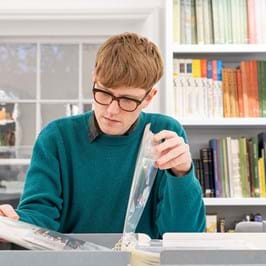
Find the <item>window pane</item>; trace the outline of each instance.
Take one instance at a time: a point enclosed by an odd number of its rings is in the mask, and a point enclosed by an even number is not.
[[[12,182],[12,184],[8,182],[7,181],[24,181],[24,178],[29,165],[1,165],[0,172],[0,191],[2,191],[6,189],[4,188],[9,188],[10,191],[8,192],[11,192],[11,189],[22,189],[22,186],[23,185],[19,184],[23,182]],[[9,187],[8,183],[11,185]],[[2,182],[5,181],[7,182]]]
[[[4,91],[8,96],[10,98],[28,99],[32,99],[36,97],[36,45],[30,44],[0,44],[0,71],[1,75],[0,84],[0,90]]]
[[[93,105],[90,101],[90,103],[84,103],[82,104],[82,108],[83,110],[82,111],[83,113],[88,112],[92,110],[93,110]]]
[[[92,103],[82,103],[81,107],[82,109],[81,111],[77,103],[68,103],[64,104],[60,103],[56,103],[46,104],[46,103],[41,105],[41,115],[42,127],[46,126],[48,123],[58,118],[60,118],[68,116],[75,115],[79,114],[83,112],[87,112],[92,110]]]
[[[3,159],[30,159],[32,154],[32,146],[0,146],[0,158]]]
[[[17,103],[18,114],[16,126],[16,145],[21,146],[31,146],[33,145],[35,141],[36,127],[36,106],[35,104],[31,104]]]
[[[17,164],[19,165],[1,165],[0,172],[0,204],[7,203],[11,204],[15,206],[16,206],[19,200],[21,194],[23,190],[25,177],[29,166],[27,165],[21,165]]]
[[[21,103],[1,103],[0,106],[0,146],[32,146],[35,139],[35,134],[36,130],[35,121],[36,111],[35,104]]]
[[[46,45],[41,45],[41,99],[78,99],[78,45],[72,44],[48,44]]]
[[[41,107],[41,115],[42,127],[46,126],[49,122],[54,120],[58,118],[65,117],[65,116],[77,114],[79,112],[78,105],[76,104],[66,104],[56,103],[52,103],[50,104],[42,104]]]
[[[0,103],[0,146],[14,146],[16,141],[15,135],[16,129],[16,104],[12,103]]]
[[[101,44],[84,44],[83,47],[83,56],[82,75],[83,77],[82,82],[82,90],[83,98],[87,99],[91,99],[93,98],[92,89],[93,82],[92,81],[92,72],[94,69],[95,59],[97,51],[100,45]]]

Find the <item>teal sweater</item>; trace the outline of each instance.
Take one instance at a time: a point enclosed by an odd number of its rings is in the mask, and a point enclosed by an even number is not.
[[[113,136],[102,134],[90,143],[88,136],[88,123],[91,112],[84,114],[60,119],[50,123],[40,134],[35,144],[30,167],[26,177],[24,192],[17,210],[21,220],[64,233],[122,233],[136,159],[144,128],[147,123],[151,122],[151,130],[155,133],[165,129],[174,131],[186,140],[185,131],[176,120],[164,115],[141,113],[135,129],[127,135],[119,136]],[[203,204],[201,188],[192,168],[186,176],[180,177],[173,176],[170,171],[158,171],[152,191],[140,221],[137,228],[137,232],[143,232],[148,234],[153,238],[160,238],[164,232],[194,232],[205,231],[205,209]]]

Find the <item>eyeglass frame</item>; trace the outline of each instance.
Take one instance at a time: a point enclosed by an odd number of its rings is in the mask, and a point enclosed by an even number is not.
[[[148,95],[152,89],[152,88],[147,91],[142,99],[138,100],[139,99],[135,99],[125,96],[118,96],[118,97],[114,95],[110,92],[95,87],[96,83],[95,81],[93,84],[93,88],[92,88],[94,99],[98,104],[106,106],[111,104],[114,100],[117,101],[119,108],[124,111],[129,112],[134,112],[138,107],[145,99]],[[104,104],[97,101],[95,96],[96,92],[102,92],[111,96],[112,98],[111,102],[107,104]],[[132,101],[136,103],[136,107],[135,109],[130,111],[125,109],[121,107],[120,103],[120,99],[124,99]]]

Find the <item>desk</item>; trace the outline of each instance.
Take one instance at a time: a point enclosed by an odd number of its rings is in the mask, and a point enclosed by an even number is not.
[[[261,265],[259,266],[266,265],[266,250],[170,250],[161,252],[161,266],[171,266],[182,265],[192,266],[196,265],[207,266],[215,265],[217,266],[232,265],[236,266]]]
[[[176,234],[174,237],[182,244],[183,242],[185,246],[176,248],[171,244],[162,251],[160,259],[162,266],[191,266],[195,265],[208,266],[214,265],[219,266],[249,266],[247,265],[257,266],[266,265],[266,239],[266,234],[261,233],[243,234],[245,233],[223,234],[205,234],[207,233],[189,234]],[[92,252],[86,251],[44,251],[16,250],[17,247],[8,243],[2,243],[0,246],[0,264],[10,266],[101,266],[130,266],[130,253],[126,252],[110,251],[96,251]],[[111,248],[120,238],[122,234],[78,234],[72,236]],[[236,240],[236,244],[235,248],[231,249],[224,247],[217,249],[212,246],[208,247],[207,243],[213,244],[215,239],[222,240],[228,239],[233,241]],[[257,242],[257,249],[251,242],[251,245],[243,246],[237,250],[237,246],[241,241],[247,239],[252,239],[249,241]],[[195,248],[197,243],[203,243],[198,241],[204,240],[206,244],[201,248]],[[189,241],[194,248],[189,247]],[[231,248],[232,242],[228,242]],[[13,250],[2,250],[4,249],[15,249]]]
[[[130,255],[128,252],[108,251],[96,251],[92,252],[86,251],[47,251],[25,250],[16,250],[19,248],[17,246],[9,243],[1,243],[0,246],[0,265],[13,266],[128,266],[130,261]],[[96,243],[108,247],[113,247],[116,242],[120,238],[121,234],[78,234],[76,235],[71,235],[78,238]]]

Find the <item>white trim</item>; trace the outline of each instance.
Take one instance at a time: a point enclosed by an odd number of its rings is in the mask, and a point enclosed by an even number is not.
[[[204,202],[206,206],[266,206],[266,198],[204,198]]]
[[[73,36],[63,36],[57,37],[59,36],[53,36],[49,37],[43,36],[34,37],[26,36],[21,37],[17,36],[10,36],[8,37],[4,36],[0,36],[0,44],[14,43],[17,44],[32,44],[32,43],[36,44],[36,40],[38,40],[38,43],[43,44],[48,44],[46,43],[53,44],[77,44],[81,42],[81,43],[86,44],[98,44],[103,42],[109,35],[103,35],[99,36],[77,36],[79,37]]]
[[[17,121],[13,120],[8,120],[4,119],[6,120],[0,120],[0,125],[4,125],[14,123]]]
[[[173,18],[173,1],[171,0],[167,0],[166,9],[165,7],[166,27],[166,33],[165,39],[166,37],[166,43],[165,45],[166,49],[165,53],[166,55],[165,64],[166,86],[165,100],[166,114],[171,115],[174,113],[174,94],[175,96],[173,85],[173,45],[172,47],[173,39],[173,22],[172,24]]]
[[[125,20],[129,20],[136,21],[143,20],[147,18],[151,12],[153,8],[133,8],[121,8],[118,7],[114,8],[91,8],[86,10],[82,9],[69,10],[65,9],[57,10],[50,9],[44,10],[31,9],[27,10],[0,10],[0,20],[10,20],[14,21],[23,20],[38,21],[47,20],[45,21],[51,20],[55,21],[62,20],[119,20],[117,21]]]
[[[81,113],[82,107],[82,91],[83,79],[82,81],[83,77],[82,68],[83,60],[82,55],[83,57],[83,45],[80,41],[79,46],[79,56],[78,63],[79,61],[78,70],[79,68],[78,72],[79,76],[78,77],[78,107]]]
[[[181,45],[177,44],[173,44],[173,52],[177,54],[190,53],[200,54],[201,53],[205,53],[209,54],[214,53],[220,53],[224,54],[227,53],[254,53],[256,54],[261,53],[265,53],[266,51],[266,44],[228,44],[222,45],[214,44],[206,45],[190,44],[192,45],[186,44]]]
[[[140,31],[143,25],[149,17],[151,17],[156,6],[157,5],[152,6],[140,7],[136,4],[123,7],[118,6],[112,7],[108,3],[98,8],[93,7],[89,8],[68,10],[62,9],[57,10],[53,9],[46,9],[40,10],[36,9],[22,10],[0,10],[0,17],[1,26],[0,31],[0,36],[7,38],[22,36],[35,36],[42,37],[47,36],[51,37],[68,36],[74,37],[85,36],[93,36],[97,37],[108,36],[129,30],[134,31]]]
[[[40,99],[38,102],[39,103],[43,104],[48,103],[78,103],[79,101],[81,102],[92,103],[93,101],[93,99],[86,99],[82,98],[80,99]],[[36,104],[37,100],[24,99],[10,100],[1,100],[0,98],[0,104],[7,103],[19,103],[32,104]]]
[[[82,102],[80,103],[93,103],[93,99],[84,99],[80,101]]]
[[[30,164],[30,160],[32,159],[16,159],[9,158],[5,159],[0,159],[0,165],[28,165]]]
[[[41,57],[40,44],[41,43],[37,42],[37,46],[36,65],[36,136],[38,136],[38,135],[41,130],[42,125],[41,116],[41,106],[40,102],[41,96],[41,79],[40,75],[41,69]]]
[[[19,11],[18,12],[30,10],[39,11],[46,11],[46,12],[50,10],[59,11],[63,10],[73,12],[73,10],[78,10],[95,9],[106,8],[106,7],[114,9],[123,8],[133,8],[142,6],[143,7],[148,8],[156,6],[161,6],[164,0],[126,0],[128,1],[120,0],[114,0],[110,1],[106,0],[74,0],[76,1],[70,0],[45,0],[47,1],[39,0],[27,0],[22,2],[21,0],[11,0],[7,1],[0,1],[0,10],[5,10],[13,12]]]
[[[187,126],[195,126],[199,127],[200,126],[204,127],[204,126],[208,127],[217,126],[226,126],[230,127],[239,126],[244,126],[244,127],[248,126],[253,127],[255,126],[266,127],[266,118],[254,117],[250,118],[216,118],[218,119],[210,118],[189,119],[181,118],[176,118],[182,125]]]
[[[7,103],[36,103],[36,100],[34,99],[18,99],[10,100],[0,99],[0,103],[2,104]]]

